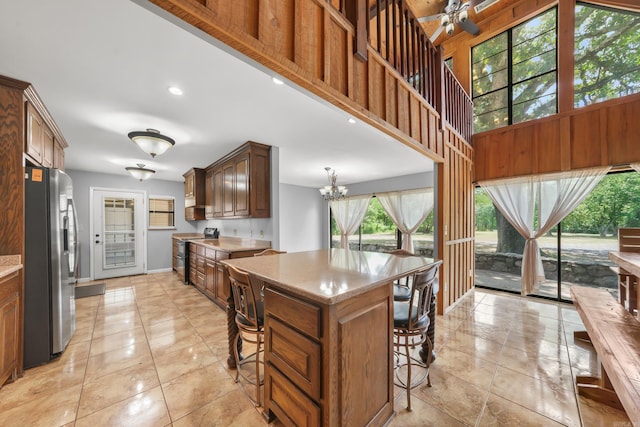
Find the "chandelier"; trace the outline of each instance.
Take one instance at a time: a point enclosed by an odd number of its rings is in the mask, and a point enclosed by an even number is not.
[[[128,137],[144,151],[154,157],[165,152],[167,150],[175,145],[175,141],[169,137],[161,134],[158,130],[152,129],[148,129],[145,131],[136,131],[128,133]]]
[[[323,198],[328,201],[337,200],[341,199],[345,197],[348,190],[345,186],[338,186],[336,183],[337,179],[337,175],[334,170],[329,167],[325,167],[330,185],[327,185],[319,189],[319,191]]]

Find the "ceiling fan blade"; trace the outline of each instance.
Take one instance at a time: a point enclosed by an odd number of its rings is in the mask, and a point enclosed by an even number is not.
[[[435,43],[435,42],[444,29],[446,27],[442,26],[439,26],[438,28],[430,38],[431,43]]]
[[[421,23],[424,22],[428,22],[438,20],[445,14],[443,13],[439,13],[439,14],[423,17],[417,19],[417,21]]]
[[[471,21],[467,19],[463,22],[458,22],[458,25],[465,31],[473,35],[475,35],[479,34],[480,30],[480,29],[476,24]]]

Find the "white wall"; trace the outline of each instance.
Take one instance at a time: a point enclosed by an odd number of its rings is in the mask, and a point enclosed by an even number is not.
[[[327,216],[322,214],[327,208],[327,203],[321,198],[317,189],[286,184],[280,184],[280,249],[290,252],[295,252],[322,249],[326,247],[327,221]]]
[[[162,196],[171,196],[175,198],[175,218],[176,230],[147,230],[147,270],[151,271],[171,268],[172,246],[171,236],[173,233],[196,232],[195,224],[185,221],[184,216],[184,184],[180,182],[167,181],[151,179],[140,182],[129,176],[105,174],[74,170],[65,171],[72,178],[78,218],[79,242],[80,246],[79,267],[78,278],[83,279],[90,278],[90,251],[91,239],[89,234],[90,228],[90,187],[96,187],[114,189],[146,191],[147,195]]]

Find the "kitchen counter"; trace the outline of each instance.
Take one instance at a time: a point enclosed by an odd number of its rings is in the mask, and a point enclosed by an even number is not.
[[[270,284],[270,286],[284,290],[323,304],[334,304],[356,296],[369,290],[373,287],[381,285],[405,276],[434,261],[423,257],[401,257],[383,253],[332,249],[284,254],[274,256],[232,260],[223,262],[251,273]]]
[[[15,272],[20,270],[23,266],[21,263],[20,255],[6,255],[4,256],[0,256],[0,278],[3,278]]]
[[[269,241],[248,239],[231,237],[221,237],[217,239],[202,239],[190,240],[190,243],[203,246],[208,248],[226,252],[235,252],[263,250],[266,249],[271,248],[271,242]]]
[[[172,233],[172,238],[178,240],[200,239],[201,239],[205,238],[203,233],[174,233],[173,235]]]

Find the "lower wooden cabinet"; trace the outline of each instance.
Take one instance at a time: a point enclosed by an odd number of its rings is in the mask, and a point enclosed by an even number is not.
[[[4,278],[0,279],[0,387],[9,379],[16,379],[18,371],[19,350],[22,344],[21,342],[19,329],[20,325],[20,305],[21,285],[19,271]]]
[[[357,425],[384,426],[393,415],[393,362],[392,333],[393,305],[391,284],[378,287],[350,299],[329,304],[324,304],[306,300],[303,296],[272,288],[268,283],[264,293],[265,321],[265,387],[264,409],[269,418],[277,417],[284,426],[344,426]]]

